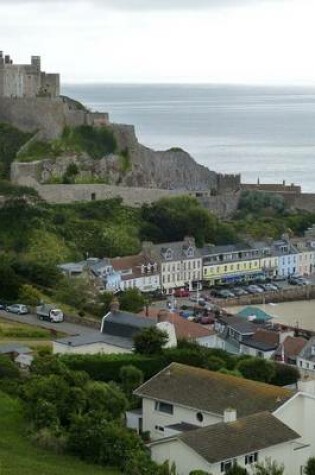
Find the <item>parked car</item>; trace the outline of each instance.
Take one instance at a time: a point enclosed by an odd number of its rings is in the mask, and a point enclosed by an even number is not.
[[[176,289],[174,293],[174,296],[178,298],[189,297],[190,295],[189,290],[182,288],[178,289]]]
[[[258,286],[259,285],[252,284],[248,286],[246,290],[250,293],[253,294],[258,293],[262,293],[264,292],[263,288]]]
[[[264,290],[268,292],[271,291],[278,291],[278,287],[270,283],[265,283],[267,284],[262,284],[260,285]]]
[[[21,315],[28,314],[29,312],[29,310],[27,306],[22,304],[13,304],[6,307],[6,309],[7,312],[13,313]]]
[[[244,289],[240,287],[234,287],[233,290],[232,290],[235,295],[235,296],[240,297],[238,296],[248,295],[248,292]]]
[[[309,285],[310,283],[308,280],[300,276],[290,276],[288,280],[288,282],[292,285],[302,286]]]
[[[234,298],[235,296],[236,295],[232,292],[226,289],[224,289],[218,292],[219,293],[219,297],[224,298]]]

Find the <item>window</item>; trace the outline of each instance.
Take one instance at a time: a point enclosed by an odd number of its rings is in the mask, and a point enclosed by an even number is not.
[[[252,464],[258,461],[258,453],[256,452],[249,454],[245,456],[245,465]]]
[[[173,409],[174,409],[172,404],[165,403],[160,401],[156,401],[155,404],[155,410],[161,412],[168,414],[173,414]]]
[[[196,417],[199,422],[203,422],[203,420],[204,418],[202,413],[200,412],[199,411],[196,415]]]
[[[221,462],[221,472],[223,473],[232,468],[233,466],[233,462],[235,461],[231,460],[227,460],[229,461]]]

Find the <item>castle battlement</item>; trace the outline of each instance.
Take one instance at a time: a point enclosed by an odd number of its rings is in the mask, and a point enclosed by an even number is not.
[[[40,56],[31,56],[31,64],[14,64],[9,55],[3,55],[3,51],[0,51],[0,97],[18,98],[29,97],[57,97],[60,93],[60,78],[59,74],[44,73],[41,69],[41,60]]]

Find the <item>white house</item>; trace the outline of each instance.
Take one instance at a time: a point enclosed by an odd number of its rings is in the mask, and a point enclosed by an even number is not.
[[[196,247],[194,238],[190,237],[185,237],[184,241],[152,245],[152,243],[144,243],[143,247],[148,255],[153,256],[158,260],[160,266],[161,286],[169,295],[174,289],[179,288],[186,287],[190,290],[200,290],[202,278],[202,259],[200,251]]]
[[[180,434],[149,443],[152,458],[159,463],[169,460],[175,463],[178,475],[188,475],[192,471],[198,469],[214,475],[222,475],[236,463],[244,467],[251,473],[251,467],[257,462],[263,462],[268,458],[276,461],[281,464],[286,464],[286,475],[298,475],[309,453],[308,447],[302,446],[300,435],[290,428],[268,411],[229,421],[230,413],[226,421],[198,429],[186,431]]]
[[[150,433],[151,441],[149,446],[153,460],[161,463],[167,460],[176,464],[178,475],[189,475],[190,471],[198,469],[214,475],[224,474],[229,467],[235,462],[246,468],[250,475],[252,466],[255,462],[270,459],[285,464],[285,475],[301,475],[308,458],[315,455],[315,381],[302,382],[297,391],[291,390],[201,369],[173,363],[138,388],[134,393],[142,399],[142,412],[130,415],[129,420],[134,427]]]
[[[149,258],[143,254],[137,254],[139,255],[128,256],[120,258],[111,259],[111,264],[115,272],[119,274],[121,279],[120,284],[120,290],[124,291],[131,288],[136,288],[143,292],[151,292],[160,289],[160,275],[157,261]]]
[[[148,431],[152,440],[156,440],[164,436],[165,429],[170,425],[183,423],[187,423],[199,427],[203,427],[223,421],[224,410],[232,407],[237,411],[238,417],[242,417],[264,411],[273,411],[292,396],[292,392],[286,389],[236,377],[176,363],[173,363],[135,390],[135,394],[142,399],[143,416],[143,431]]]
[[[315,337],[312,337],[306,344],[297,357],[296,362],[297,367],[304,373],[309,374],[314,376],[315,374]]]

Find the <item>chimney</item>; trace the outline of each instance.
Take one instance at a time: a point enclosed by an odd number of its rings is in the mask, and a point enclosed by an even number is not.
[[[110,311],[113,313],[118,312],[120,308],[120,306],[119,301],[117,297],[114,297],[110,304]]]
[[[168,310],[164,309],[161,309],[158,313],[157,317],[157,321],[158,323],[168,321],[169,319],[169,314]]]
[[[223,415],[223,419],[224,423],[236,422],[235,421],[237,420],[237,413],[236,409],[232,408],[227,408],[226,410],[225,408]]]

